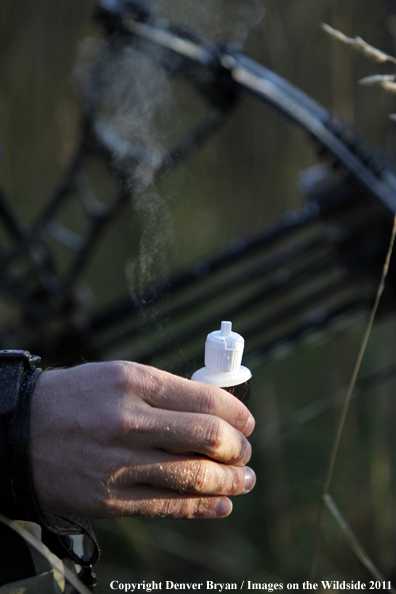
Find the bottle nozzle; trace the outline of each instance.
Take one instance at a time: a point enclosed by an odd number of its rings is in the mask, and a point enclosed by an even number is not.
[[[229,337],[231,336],[232,324],[230,321],[222,321],[221,324],[221,332],[220,330],[221,335],[225,337]]]
[[[232,323],[229,321],[222,321],[221,325],[221,329],[210,333],[207,337],[205,347],[205,365],[213,371],[226,372],[234,371],[240,368],[244,346],[244,340],[242,336],[232,331]]]

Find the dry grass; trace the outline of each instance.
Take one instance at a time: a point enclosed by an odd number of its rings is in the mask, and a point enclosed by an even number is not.
[[[391,62],[396,64],[396,58],[386,53],[381,51],[364,41],[361,37],[357,36],[353,38],[347,36],[339,30],[337,30],[325,23],[322,23],[322,27],[325,32],[333,38],[338,40],[345,44],[350,46],[357,51],[363,54],[367,57],[379,63]]]
[[[348,45],[358,52],[370,59],[378,63],[391,63],[396,64],[396,58],[380,50],[364,41],[361,37],[357,36],[353,38],[347,36],[342,32],[323,22],[320,27],[331,37],[346,45]],[[392,74],[380,75],[379,74],[360,79],[360,84],[368,86],[374,85],[378,85],[387,92],[394,94],[396,93],[396,75]],[[388,117],[394,121],[396,121],[396,114],[392,114]]]

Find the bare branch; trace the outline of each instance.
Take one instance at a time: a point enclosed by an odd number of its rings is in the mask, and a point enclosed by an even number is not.
[[[322,23],[321,26],[326,33],[332,37],[345,44],[352,46],[357,51],[363,54],[367,57],[379,63],[390,62],[396,64],[396,58],[372,46],[366,42],[359,36],[352,38],[347,36],[339,30],[337,30],[325,23]]]

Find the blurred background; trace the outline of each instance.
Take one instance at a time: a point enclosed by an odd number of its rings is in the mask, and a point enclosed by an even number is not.
[[[338,404],[350,379],[367,320],[360,317],[341,329],[277,356],[255,367],[250,408],[257,419],[252,464],[258,477],[253,493],[235,500],[233,515],[220,522],[161,521],[133,518],[94,523],[103,553],[98,565],[99,593],[109,592],[109,581],[154,581],[300,582],[308,578],[317,510],[340,408]],[[126,215],[117,220],[90,263],[84,279],[88,306],[94,308],[128,291],[132,295],[152,282],[211,254],[236,238],[248,236],[304,201],[295,184],[298,173],[318,161],[311,143],[302,133],[253,100],[244,99],[220,132],[198,153],[154,187],[132,200]],[[151,1],[156,15],[192,25],[209,40],[242,42],[246,54],[286,78],[353,126],[370,144],[381,148],[393,161],[396,151],[395,125],[388,117],[396,108],[394,99],[377,87],[360,87],[357,80],[371,74],[394,72],[394,66],[374,64],[348,48],[331,41],[319,27],[323,21],[351,36],[357,35],[382,50],[395,55],[396,3],[392,0],[200,0]],[[0,180],[20,219],[28,226],[47,202],[70,161],[79,138],[79,116],[82,98],[81,89],[89,62],[102,35],[92,20],[94,0],[45,1],[3,0],[0,5]],[[396,421],[395,382],[390,379],[358,389],[351,405],[330,492],[366,551],[388,580],[396,579],[395,554]],[[161,126],[151,112],[143,118],[133,110],[140,86],[126,100],[124,86],[109,101],[120,101],[121,127],[126,123],[155,148],[167,143],[167,135],[190,122],[193,99],[182,91],[173,94],[165,79],[155,78],[150,96],[156,97],[158,88],[165,90],[154,109],[162,108]],[[318,572],[319,579],[370,580],[370,575],[351,549],[333,516],[326,514]],[[394,317],[391,313],[376,323],[363,363],[362,378],[392,366],[396,351],[396,329]],[[14,308],[9,302],[0,304],[0,320],[3,324]],[[137,120],[148,125],[143,129],[135,125]]]

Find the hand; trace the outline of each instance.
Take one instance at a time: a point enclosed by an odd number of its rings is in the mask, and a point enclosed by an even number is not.
[[[86,363],[76,368],[46,371],[40,376],[33,395],[31,412],[29,445],[35,491],[43,511],[99,518],[127,515],[205,519],[225,517],[233,510],[228,496],[249,492],[255,484],[255,472],[244,466],[251,457],[251,447],[247,439],[254,427],[254,419],[245,406],[222,389],[178,377],[151,367],[128,362]]]

